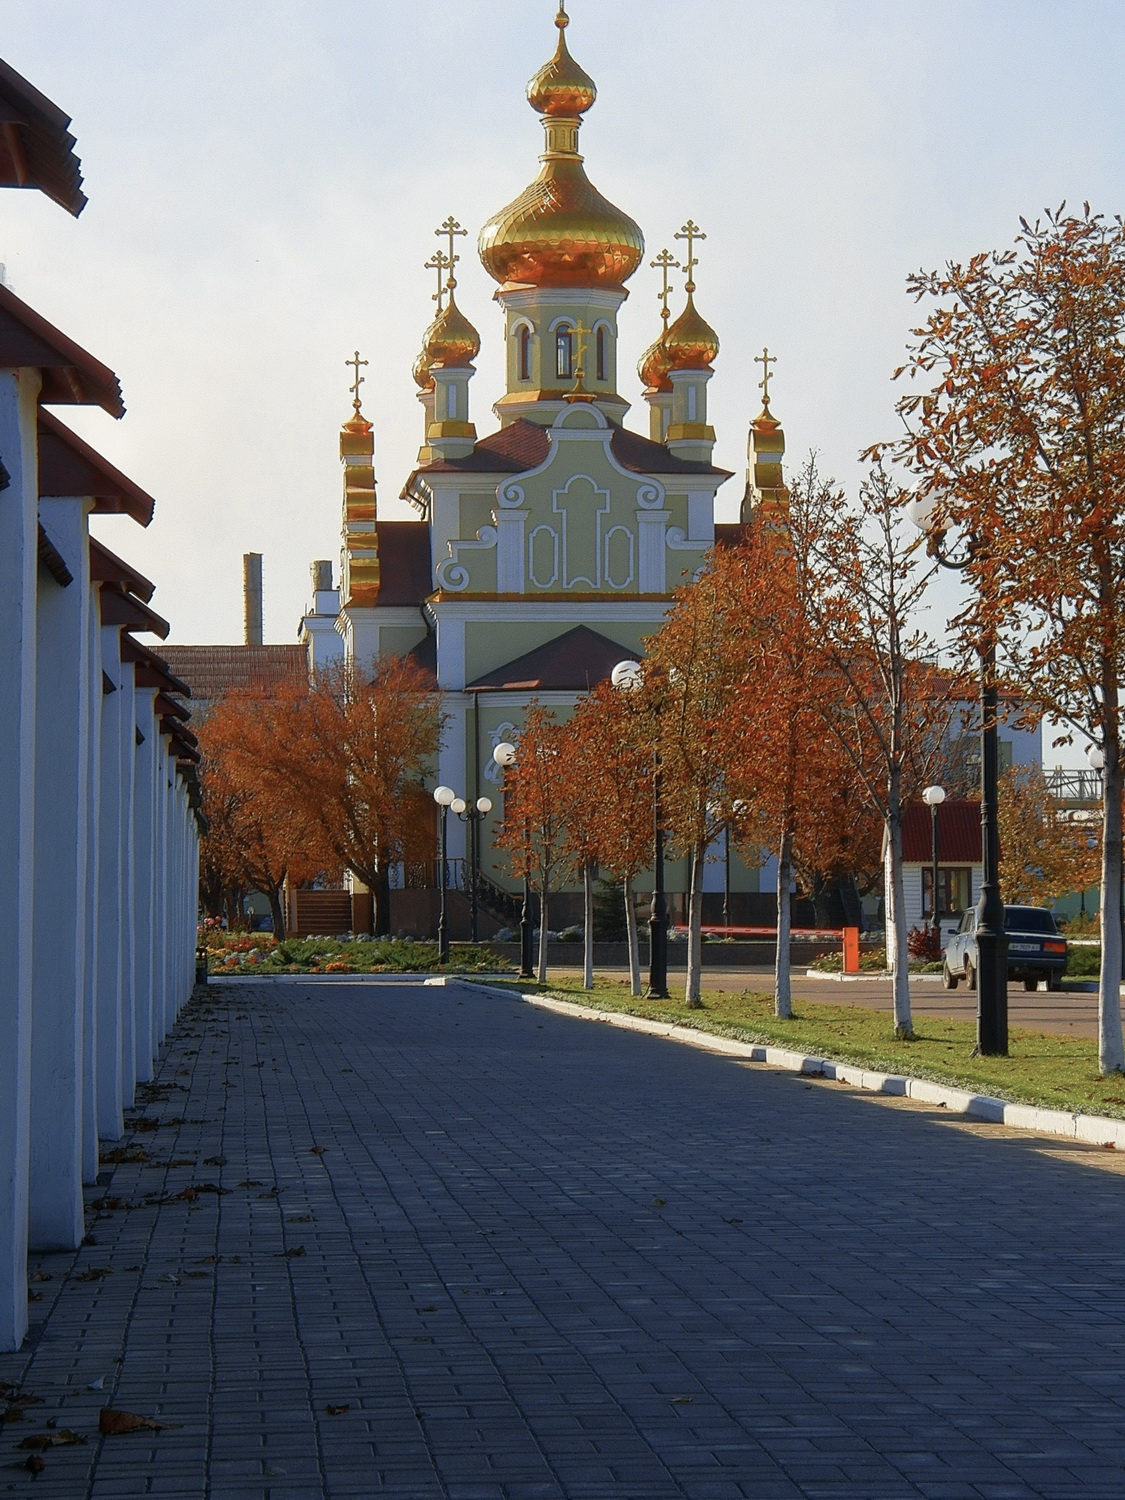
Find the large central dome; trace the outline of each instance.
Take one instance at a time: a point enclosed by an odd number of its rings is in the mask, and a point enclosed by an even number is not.
[[[644,238],[638,225],[599,193],[586,175],[577,147],[581,117],[597,99],[595,85],[569,54],[565,41],[566,11],[559,10],[559,43],[555,56],[528,85],[528,99],[542,117],[548,139],[540,176],[514,201],[492,219],[481,232],[478,251],[485,268],[497,282],[547,287],[619,287],[636,271],[644,255]]]

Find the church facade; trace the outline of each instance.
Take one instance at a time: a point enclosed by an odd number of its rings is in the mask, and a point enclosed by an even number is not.
[[[708,421],[707,396],[720,341],[694,305],[701,230],[690,220],[677,237],[683,261],[664,251],[651,265],[663,275],[662,329],[639,366],[649,410],[647,435],[625,427],[629,405],[618,390],[618,315],[646,255],[642,230],[590,183],[578,145],[583,117],[596,101],[596,86],[568,50],[564,6],[557,15],[558,49],[527,87],[545,136],[539,176],[482,229],[477,249],[504,318],[506,388],[494,406],[497,430],[479,439],[470,408],[480,337],[456,304],[457,244],[465,232],[452,218],[442,227],[449,246],[434,256],[439,308],[413,372],[424,414],[424,442],[402,493],[418,514],[415,521],[384,521],[378,515],[372,426],[361,413],[357,354],[354,414],[340,434],[345,486],[340,605],[335,624],[348,660],[363,669],[384,654],[410,655],[434,674],[448,718],[437,778],[470,801],[495,794],[494,745],[517,732],[532,699],[563,714],[622,659],[644,656],[644,641],[661,627],[676,589],[696,576],[717,541],[734,539],[741,526],[715,526],[716,493],[732,476],[712,462],[716,434]],[[782,432],[767,407],[751,429],[751,471],[742,511],[782,496]],[[684,271],[686,305],[675,319],[670,308],[673,272]],[[503,880],[491,867],[492,831],[486,826],[481,843],[484,872]],[[451,856],[464,855],[464,827],[451,819]],[[757,872],[742,872],[741,888],[757,888]]]

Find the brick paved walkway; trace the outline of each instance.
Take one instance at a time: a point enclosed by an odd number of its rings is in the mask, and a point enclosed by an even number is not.
[[[1118,1158],[984,1127],[497,999],[413,985],[219,985],[183,1019],[143,1116],[161,1125],[127,1137],[150,1160],[107,1166],[90,1244],[77,1255],[42,1257],[33,1340],[21,1355],[0,1357],[0,1377],[41,1400],[0,1431],[0,1490],[51,1500],[130,1500],[145,1495],[213,1500],[737,1500],[906,1500],[1120,1500],[1125,1490],[1125,1183]],[[101,1406],[160,1418],[168,1430],[98,1437]],[[46,1449],[38,1478],[27,1473],[21,1438],[66,1429],[90,1441]]]

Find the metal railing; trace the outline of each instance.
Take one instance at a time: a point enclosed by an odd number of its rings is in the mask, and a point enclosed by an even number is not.
[[[1048,791],[1057,801],[1092,807],[1099,804],[1102,797],[1102,774],[1095,770],[1056,768],[1047,772],[1045,777]]]
[[[480,906],[501,922],[510,926],[519,922],[522,906],[522,898],[502,888],[482,872],[477,871],[477,896]],[[440,860],[434,859],[393,865],[390,872],[390,888],[400,890],[440,890]],[[468,898],[472,896],[472,866],[465,858],[451,858],[446,860],[446,890],[459,892]]]

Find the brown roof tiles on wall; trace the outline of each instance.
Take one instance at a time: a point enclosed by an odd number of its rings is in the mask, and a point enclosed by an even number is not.
[[[191,686],[193,700],[212,701],[231,691],[267,692],[282,681],[298,681],[306,678],[308,667],[306,649],[299,645],[230,646],[226,645],[162,646],[161,654],[173,672]]]

